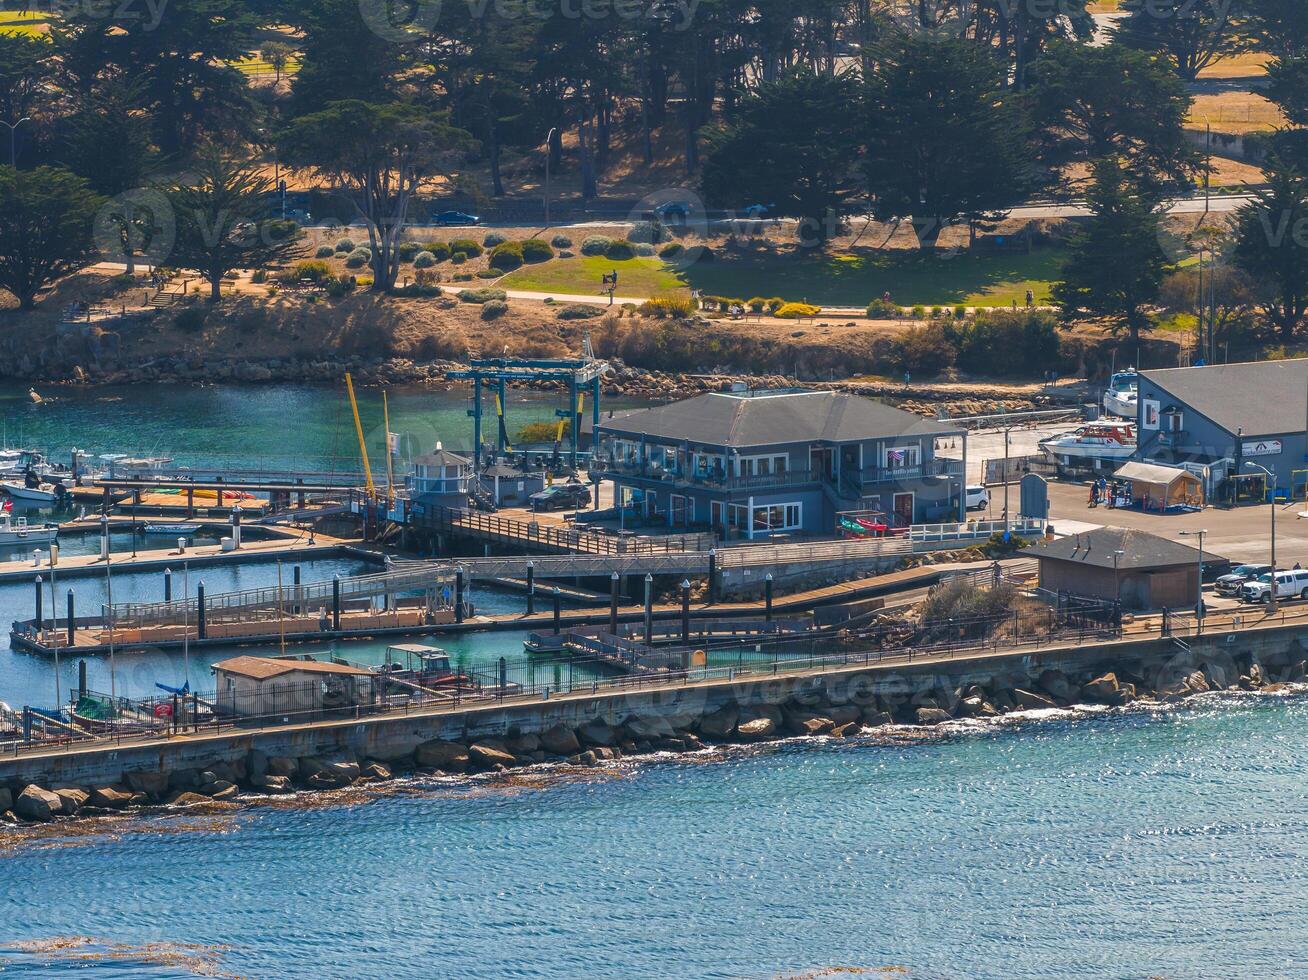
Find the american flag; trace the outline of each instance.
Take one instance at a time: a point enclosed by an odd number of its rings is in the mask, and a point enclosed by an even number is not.
[[[907,462],[908,456],[907,450],[897,449],[899,450],[889,450],[887,453],[887,462],[889,466],[894,467],[904,466]]]

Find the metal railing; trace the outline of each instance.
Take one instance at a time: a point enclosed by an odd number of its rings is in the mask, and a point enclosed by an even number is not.
[[[433,525],[446,531],[469,533],[522,545],[549,548],[573,553],[597,555],[643,555],[694,552],[706,552],[716,545],[716,536],[711,533],[651,536],[620,535],[523,521],[494,515],[432,505],[416,522],[420,525]]]

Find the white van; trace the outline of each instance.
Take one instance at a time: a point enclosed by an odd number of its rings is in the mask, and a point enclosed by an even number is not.
[[[990,495],[987,488],[980,485],[966,487],[965,502],[966,509],[970,511],[985,510],[990,507]]]
[[[1298,569],[1274,572],[1277,599],[1303,598],[1308,600],[1308,570]],[[1242,584],[1240,595],[1242,600],[1249,602],[1268,602],[1271,593],[1273,573],[1268,572]]]

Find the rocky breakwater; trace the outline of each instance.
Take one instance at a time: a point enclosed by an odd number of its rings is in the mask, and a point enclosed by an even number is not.
[[[741,699],[707,705],[699,712],[626,715],[620,718],[597,717],[575,725],[557,724],[536,732],[513,727],[498,736],[431,740],[384,759],[342,755],[270,756],[256,749],[235,760],[170,771],[129,770],[102,785],[0,785],[0,823],[38,823],[146,808],[210,805],[250,797],[333,790],[387,781],[396,776],[468,776],[503,773],[542,764],[590,768],[632,756],[700,751],[713,746],[763,743],[792,737],[850,738],[892,725],[931,726],[960,719],[987,719],[1013,712],[1066,708],[1082,704],[1122,707],[1140,702],[1171,703],[1214,691],[1273,691],[1308,680],[1308,658],[1298,646],[1270,656],[1182,653],[1169,658],[1106,671],[1066,671],[1050,667],[1001,669],[953,686],[926,675],[909,684],[904,677],[858,674],[832,678],[830,683],[788,693],[776,701]]]

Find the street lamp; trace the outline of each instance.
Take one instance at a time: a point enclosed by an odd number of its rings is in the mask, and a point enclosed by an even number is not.
[[[1204,537],[1208,532],[1206,528],[1196,530],[1183,530],[1178,533],[1182,536],[1197,536],[1199,540],[1198,575],[1198,586],[1196,610],[1197,624],[1197,632],[1202,634],[1205,611],[1202,593],[1203,577],[1203,551]],[[1273,574],[1272,591],[1275,592],[1275,580]]]
[[[1268,468],[1256,462],[1244,459],[1243,464],[1247,466],[1251,466],[1263,471],[1270,481],[1270,490],[1269,495],[1271,526],[1271,578],[1267,610],[1274,613],[1278,608],[1276,589],[1276,527],[1275,474]]]
[[[1113,552],[1114,574],[1115,596],[1116,602],[1120,605],[1121,600],[1120,591],[1119,564],[1121,559],[1125,553],[1121,548]]]
[[[10,164],[11,168],[16,168],[16,144],[15,135],[17,127],[25,123],[34,121],[29,117],[24,117],[12,123],[10,123],[0,119],[0,123],[8,127],[10,134]]]

